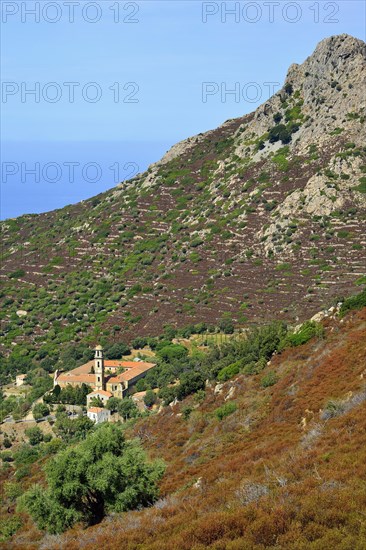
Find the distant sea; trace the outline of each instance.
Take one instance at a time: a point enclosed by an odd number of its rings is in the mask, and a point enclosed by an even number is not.
[[[111,188],[139,172],[143,172],[152,163],[160,159],[172,144],[159,142],[71,142],[3,142],[1,149],[1,193],[0,218],[4,219],[30,213],[39,213],[51,210],[89,198]]]

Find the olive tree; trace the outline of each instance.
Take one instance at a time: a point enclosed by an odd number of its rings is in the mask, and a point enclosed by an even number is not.
[[[90,525],[99,522],[107,512],[121,512],[143,506],[151,505],[158,496],[157,482],[164,471],[163,463],[157,461],[153,463],[148,462],[143,450],[137,441],[126,441],[120,426],[109,424],[104,424],[89,434],[85,440],[60,452],[45,465],[47,485],[46,489],[37,485],[28,490],[20,499],[19,509],[28,511],[40,529],[46,530],[52,533],[59,533],[81,520]]]

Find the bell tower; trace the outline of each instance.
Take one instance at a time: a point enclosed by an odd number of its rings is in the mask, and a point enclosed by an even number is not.
[[[104,367],[104,363],[103,350],[102,346],[98,345],[95,349],[94,363],[95,381],[95,390],[105,390]]]

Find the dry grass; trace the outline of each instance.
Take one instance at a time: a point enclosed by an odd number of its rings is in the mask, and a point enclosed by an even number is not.
[[[274,386],[264,389],[260,386],[261,375],[248,377],[242,375],[226,383],[222,395],[214,396],[213,389],[207,389],[207,399],[198,407],[191,398],[173,408],[168,407],[160,414],[139,422],[130,435],[144,434],[143,443],[151,456],[165,458],[167,470],[161,484],[161,499],[153,508],[107,518],[102,524],[85,530],[75,529],[59,537],[44,537],[28,525],[16,536],[11,548],[83,549],[198,550],[206,548],[238,550],[272,548],[288,548],[299,550],[333,548],[342,549],[364,549],[366,526],[366,424],[365,401],[357,398],[364,389],[365,381],[362,376],[366,362],[366,310],[348,316],[342,324],[335,320],[327,321],[326,338],[285,352],[275,357],[267,369],[275,370],[280,379]],[[232,385],[236,387],[233,398],[239,409],[220,422],[212,411],[222,405]],[[340,414],[324,420],[322,413],[330,399],[352,403]],[[195,407],[188,420],[177,414],[187,403]]]

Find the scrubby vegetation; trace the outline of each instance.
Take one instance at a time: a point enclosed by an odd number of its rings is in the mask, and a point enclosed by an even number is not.
[[[42,215],[27,215],[0,223],[3,235],[0,350],[0,383],[6,386],[0,394],[2,496],[1,500],[0,541],[6,548],[171,550],[288,548],[292,550],[363,549],[365,537],[366,452],[365,377],[365,292],[343,300],[364,284],[364,206],[366,155],[362,129],[365,119],[362,112],[341,112],[361,96],[362,76],[356,65],[338,50],[352,44],[350,55],[361,58],[359,41],[346,37],[329,40],[329,54],[304,62],[312,73],[293,66],[282,89],[257,111],[193,138],[148,171],[94,198]],[[109,360],[134,353],[157,364],[131,391],[146,393],[107,401],[114,423],[98,427],[84,414],[88,388],[51,388],[55,369],[67,371],[92,359],[94,344],[101,343]],[[26,374],[24,386],[14,388],[14,375]],[[29,424],[22,421],[32,411],[36,421]]]
[[[282,317],[291,323],[298,317],[303,320],[322,307],[327,292],[330,303],[335,298],[338,284],[345,295],[355,289],[343,266],[350,262],[355,273],[362,268],[362,228],[364,217],[360,202],[364,188],[365,146],[347,139],[347,128],[342,129],[342,140],[334,141],[333,129],[322,147],[317,143],[308,143],[299,157],[294,151],[300,128],[312,122],[304,113],[302,90],[286,84],[261,136],[253,130],[253,114],[228,122],[224,126],[196,139],[182,154],[115,189],[78,204],[38,216],[25,216],[2,223],[4,248],[2,257],[4,290],[0,293],[2,327],[0,333],[0,382],[9,382],[9,373],[28,373],[39,361],[46,372],[73,367],[87,360],[90,348],[98,339],[106,350],[106,358],[117,358],[128,353],[132,339],[147,339],[160,333],[167,321],[177,328],[205,323],[229,334],[237,327],[267,321],[283,311]],[[307,211],[306,194],[299,196],[296,208],[297,221],[282,219],[281,206],[291,193],[305,190],[306,182],[318,175],[329,177],[321,196],[330,201],[343,203],[343,184],[352,177],[347,168],[340,174],[333,164],[338,158],[346,162],[357,160],[349,206],[343,205],[317,221]],[[314,263],[309,267],[302,253],[309,237],[317,243],[319,270]],[[275,272],[269,281],[264,273],[273,272],[277,263],[288,263],[289,245],[294,258],[291,270]],[[243,290],[249,297],[241,302],[251,304],[244,313],[236,304]],[[350,113],[353,123],[360,124],[362,116]],[[259,150],[265,152],[259,163],[253,160]],[[302,297],[295,297],[291,291],[294,284]],[[273,300],[262,299],[265,292],[272,293]],[[267,235],[266,228],[274,224],[276,230]],[[329,251],[330,245],[336,245],[336,254]],[[339,237],[345,242],[338,247]]]
[[[197,547],[253,548],[270,547],[274,539],[283,547],[326,548],[331,540],[358,548],[363,536],[364,478],[366,424],[361,411],[366,395],[362,378],[366,357],[364,325],[366,310],[348,315],[345,323],[336,315],[321,325],[306,323],[294,333],[281,322],[251,330],[241,341],[233,339],[196,357],[165,357],[157,368],[158,378],[175,371],[180,381],[178,385],[165,385],[165,391],[181,389],[180,400],[160,413],[133,417],[121,426],[107,425],[96,428],[85,416],[72,421],[60,408],[53,430],[56,436],[50,440],[39,427],[27,431],[28,444],[2,452],[3,473],[15,471],[10,485],[6,485],[5,504],[18,502],[18,511],[0,526],[3,538],[15,537],[27,510],[41,529],[56,533],[73,526],[57,543],[73,550],[81,543],[94,549],[102,543],[112,549],[134,547],[169,550],[172,546],[188,550]],[[161,464],[148,462],[140,446],[129,440],[137,437],[151,458],[163,458],[167,467],[164,476]],[[102,520],[97,530],[80,531],[75,522],[90,524]],[[223,381],[222,370],[237,362],[239,370]],[[44,479],[40,468],[45,461],[45,480],[33,487],[28,481]],[[123,515],[113,515],[114,532],[109,531],[110,521],[102,517],[117,512]],[[117,411],[122,402],[112,398],[107,406]],[[149,506],[144,511],[126,512],[140,506]],[[156,501],[158,486],[162,498]],[[43,535],[30,532],[41,541]]]
[[[156,484],[163,472],[162,463],[148,464],[142,450],[137,443],[125,441],[121,428],[113,425],[103,425],[87,437],[85,441],[59,453],[46,464],[47,490],[43,489],[37,485],[28,490],[21,499],[18,507],[29,512],[39,527],[53,533],[59,533],[70,527],[77,521],[83,521],[90,524],[100,521],[108,511],[123,511],[140,506],[150,505],[156,500],[158,492]]]
[[[346,299],[343,303],[340,310],[340,315],[343,316],[347,311],[361,309],[362,307],[366,307],[366,290],[365,288],[362,292],[356,295]]]

